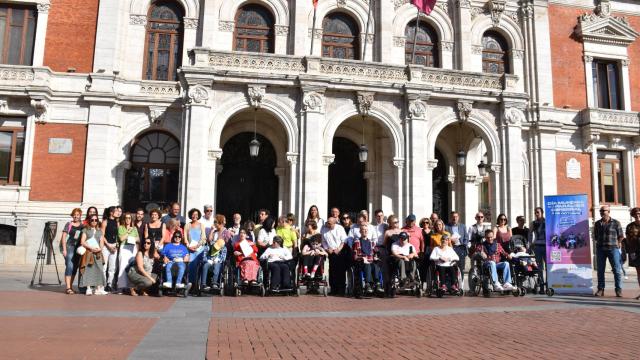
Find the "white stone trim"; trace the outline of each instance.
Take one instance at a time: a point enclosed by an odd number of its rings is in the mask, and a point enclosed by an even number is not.
[[[196,0],[174,0],[177,2],[183,7],[185,13],[185,17],[190,18],[198,18],[200,11],[200,2]],[[148,11],[153,0],[131,0],[129,8],[129,14],[148,14]]]

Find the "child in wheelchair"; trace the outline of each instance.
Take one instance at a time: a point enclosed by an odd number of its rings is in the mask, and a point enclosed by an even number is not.
[[[305,279],[314,279],[321,265],[325,261],[327,254],[322,245],[322,234],[315,234],[302,246],[302,277]]]
[[[440,246],[435,247],[432,251],[429,259],[434,262],[437,272],[439,276],[440,290],[444,292],[453,292],[457,293],[459,291],[457,282],[456,263],[460,260],[458,255],[451,246],[451,240],[448,235],[444,234],[442,237]]]

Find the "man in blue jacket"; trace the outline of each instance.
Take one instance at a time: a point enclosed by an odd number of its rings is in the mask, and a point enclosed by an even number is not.
[[[458,265],[464,280],[464,276],[466,257],[468,253],[467,247],[469,242],[467,235],[467,230],[465,225],[460,222],[460,217],[458,212],[452,211],[450,214],[450,222],[445,226],[445,230],[450,234],[451,244],[455,252],[459,256],[460,260]]]

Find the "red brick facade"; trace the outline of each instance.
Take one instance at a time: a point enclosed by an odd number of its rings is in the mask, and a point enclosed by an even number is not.
[[[588,204],[593,205],[592,199],[591,162],[591,155],[586,153],[570,152],[566,152],[556,151],[556,158],[557,184],[557,192],[559,195],[568,194],[587,194],[588,198]],[[567,178],[566,168],[566,164],[571,158],[575,158],[581,165],[581,177],[578,179],[573,179]]]
[[[51,5],[48,17],[47,31],[45,44],[44,65],[55,71],[67,71],[71,66],[78,72],[88,73],[92,71],[96,33],[99,0],[51,0]]]
[[[638,63],[640,60],[640,39],[638,39],[630,45],[628,49],[628,55],[630,60],[629,71],[631,94],[631,101],[632,111],[640,111],[640,63]],[[628,16],[624,15],[629,19],[630,24],[636,31],[640,31],[640,17]]]
[[[553,83],[554,99],[555,106],[561,108],[566,106],[573,109],[581,109],[587,107],[587,98],[583,56],[583,44],[573,37],[574,29],[578,21],[578,17],[588,11],[587,9],[549,5],[549,18]]]
[[[30,200],[77,202],[82,201],[84,170],[86,148],[87,126],[83,125],[57,124],[50,123],[36,125],[31,184]],[[60,138],[73,139],[72,154],[49,154],[49,138]]]

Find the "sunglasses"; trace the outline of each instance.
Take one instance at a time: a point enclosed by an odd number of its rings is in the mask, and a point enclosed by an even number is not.
[[[484,216],[476,216],[476,218],[484,218]]]
[[[211,210],[205,210],[206,213],[210,213],[214,211]]]
[[[146,240],[145,245],[149,245],[152,243],[148,241],[147,242]]]
[[[90,219],[89,222],[98,222],[98,219],[97,219],[93,218],[95,219]]]

